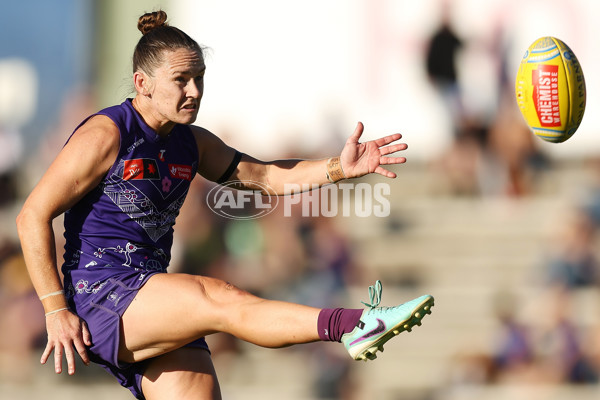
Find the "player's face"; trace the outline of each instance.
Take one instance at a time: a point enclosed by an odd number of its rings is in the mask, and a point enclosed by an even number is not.
[[[166,120],[174,123],[187,124],[193,123],[197,116],[204,88],[204,75],[206,67],[203,58],[198,52],[185,49],[178,49],[164,53],[164,61],[161,66],[155,69],[152,81],[151,100],[158,119]]]

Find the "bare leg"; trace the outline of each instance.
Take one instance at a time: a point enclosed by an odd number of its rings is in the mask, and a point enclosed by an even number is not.
[[[260,346],[276,348],[319,340],[317,329],[317,320],[320,309],[286,302],[264,300],[218,279],[184,274],[157,274],[148,280],[122,317],[122,338],[119,353],[119,359],[128,362],[138,361],[174,350],[200,337],[217,332],[229,333],[241,339]]]
[[[221,400],[221,395],[219,385],[209,353],[203,349],[184,347],[155,358],[151,361],[144,374],[142,381],[142,390],[147,400],[177,399],[182,400]]]

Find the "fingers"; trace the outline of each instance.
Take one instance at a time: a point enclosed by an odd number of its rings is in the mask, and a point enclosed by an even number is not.
[[[75,373],[76,365],[75,361],[76,355],[74,349],[81,358],[85,365],[89,365],[90,359],[85,346],[92,346],[91,335],[85,322],[81,321],[79,335],[76,331],[69,334],[60,334],[61,339],[53,339],[54,335],[49,335],[48,342],[40,360],[41,364],[45,364],[53,351],[54,353],[54,364],[55,372],[59,374],[62,372],[62,358],[64,354],[67,364],[69,376]]]
[[[56,347],[54,350],[54,356],[55,372],[59,375],[62,371],[62,347]]]
[[[380,147],[380,154],[382,155],[386,155],[405,150],[408,148],[407,144],[403,143],[399,144],[393,145],[390,146]]]
[[[90,362],[84,342],[77,340],[75,342],[74,340],[74,345],[77,352],[81,358],[85,365],[89,365]],[[85,342],[85,337],[84,340]]]
[[[75,372],[75,360],[74,353],[71,347],[65,347],[65,357],[67,361],[68,373],[69,375],[73,375]]]
[[[377,139],[372,141],[379,147],[385,146],[402,138],[402,135],[398,133],[390,135]],[[362,122],[358,122],[354,132],[349,138],[347,142],[350,143],[358,143],[364,131],[364,126]],[[400,144],[396,146],[401,146],[401,147],[391,152],[407,149],[407,144]]]
[[[397,175],[394,172],[390,171],[387,170],[379,166],[379,167],[376,168],[374,172],[388,178],[396,178]]]
[[[68,370],[69,375],[73,375],[75,372],[75,354],[73,351],[73,346],[81,358],[85,365],[89,365],[90,362],[86,347],[84,346],[91,346],[91,335],[85,321],[81,321],[81,336],[77,336],[73,341],[71,346],[65,347],[65,355],[67,360]]]
[[[46,347],[41,357],[40,362],[41,364],[45,364],[53,350],[53,346],[50,345],[50,343],[47,343]]]
[[[56,373],[59,374],[62,372],[62,357],[63,349],[62,345],[55,346],[48,342],[40,360],[42,364],[46,363],[51,353],[54,351],[54,368]],[[72,352],[67,351],[66,354],[69,367],[69,374],[73,375],[74,371],[74,361],[73,357]],[[70,355],[71,361],[68,359]]]
[[[396,178],[397,174],[391,171],[385,169],[380,166],[383,165],[389,165],[402,164],[407,161],[405,157],[380,157],[379,161],[380,165],[376,168],[374,172],[388,178]]]
[[[92,346],[91,335],[87,326],[87,324],[84,320],[82,323],[82,328],[83,340],[86,346]]]
[[[362,135],[364,130],[364,126],[362,122],[358,122],[354,132],[353,133],[348,140],[348,142],[353,143],[358,143]]]
[[[71,346],[64,347],[61,345],[54,347],[52,345],[48,344],[43,354],[40,362],[44,365],[54,349],[54,364],[55,372],[58,374],[62,373],[62,362],[63,350],[67,362],[68,372],[69,376],[75,374],[75,354]],[[85,347],[82,341],[75,341],[74,345],[78,353],[82,359],[85,365],[89,365],[90,361]]]
[[[398,140],[402,138],[402,135],[398,133],[390,135],[377,139],[373,141],[380,147],[384,146]]]
[[[407,162],[405,157],[381,157],[380,160],[380,165],[400,164]]]

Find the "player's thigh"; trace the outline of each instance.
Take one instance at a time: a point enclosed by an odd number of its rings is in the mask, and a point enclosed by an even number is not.
[[[248,302],[256,301],[256,297],[226,282],[213,278],[184,274],[156,274],[142,287],[122,317],[121,340],[119,350],[119,359],[128,362],[138,361],[159,355],[184,345],[203,336],[223,330],[227,323],[227,315],[231,313],[231,309]]]
[[[219,384],[210,355],[205,349],[184,347],[151,359],[142,379],[142,390],[147,400],[162,400],[166,399],[191,400],[220,400],[221,396]]]

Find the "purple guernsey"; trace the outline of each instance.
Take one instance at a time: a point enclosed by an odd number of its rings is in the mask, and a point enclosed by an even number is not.
[[[120,105],[105,109],[97,114],[109,116],[120,129],[121,143],[118,158],[101,183],[65,214],[65,225],[66,249],[63,273],[88,266],[81,264],[80,254],[86,254],[86,261],[90,258],[94,265],[109,265],[113,268],[139,268],[150,271],[166,271],[170,258],[170,253],[173,237],[173,225],[185,198],[198,164],[198,153],[196,143],[189,127],[177,124],[167,138],[162,138],[147,126],[132,106],[131,101],[127,100]]]
[[[65,254],[62,269],[65,279],[65,291],[70,307],[88,324],[93,344],[89,349],[90,358],[112,374],[139,399],[143,399],[140,384],[146,362],[127,364],[118,361],[120,318],[137,293],[151,275],[166,272],[170,260],[175,220],[187,194],[198,165],[198,152],[196,142],[190,128],[185,125],[176,125],[166,139],[158,136],[141,118],[128,99],[120,105],[104,109],[97,114],[108,116],[120,130],[120,149],[117,159],[100,184],[88,193],[65,214]],[[201,338],[187,345],[207,349],[205,340]]]

